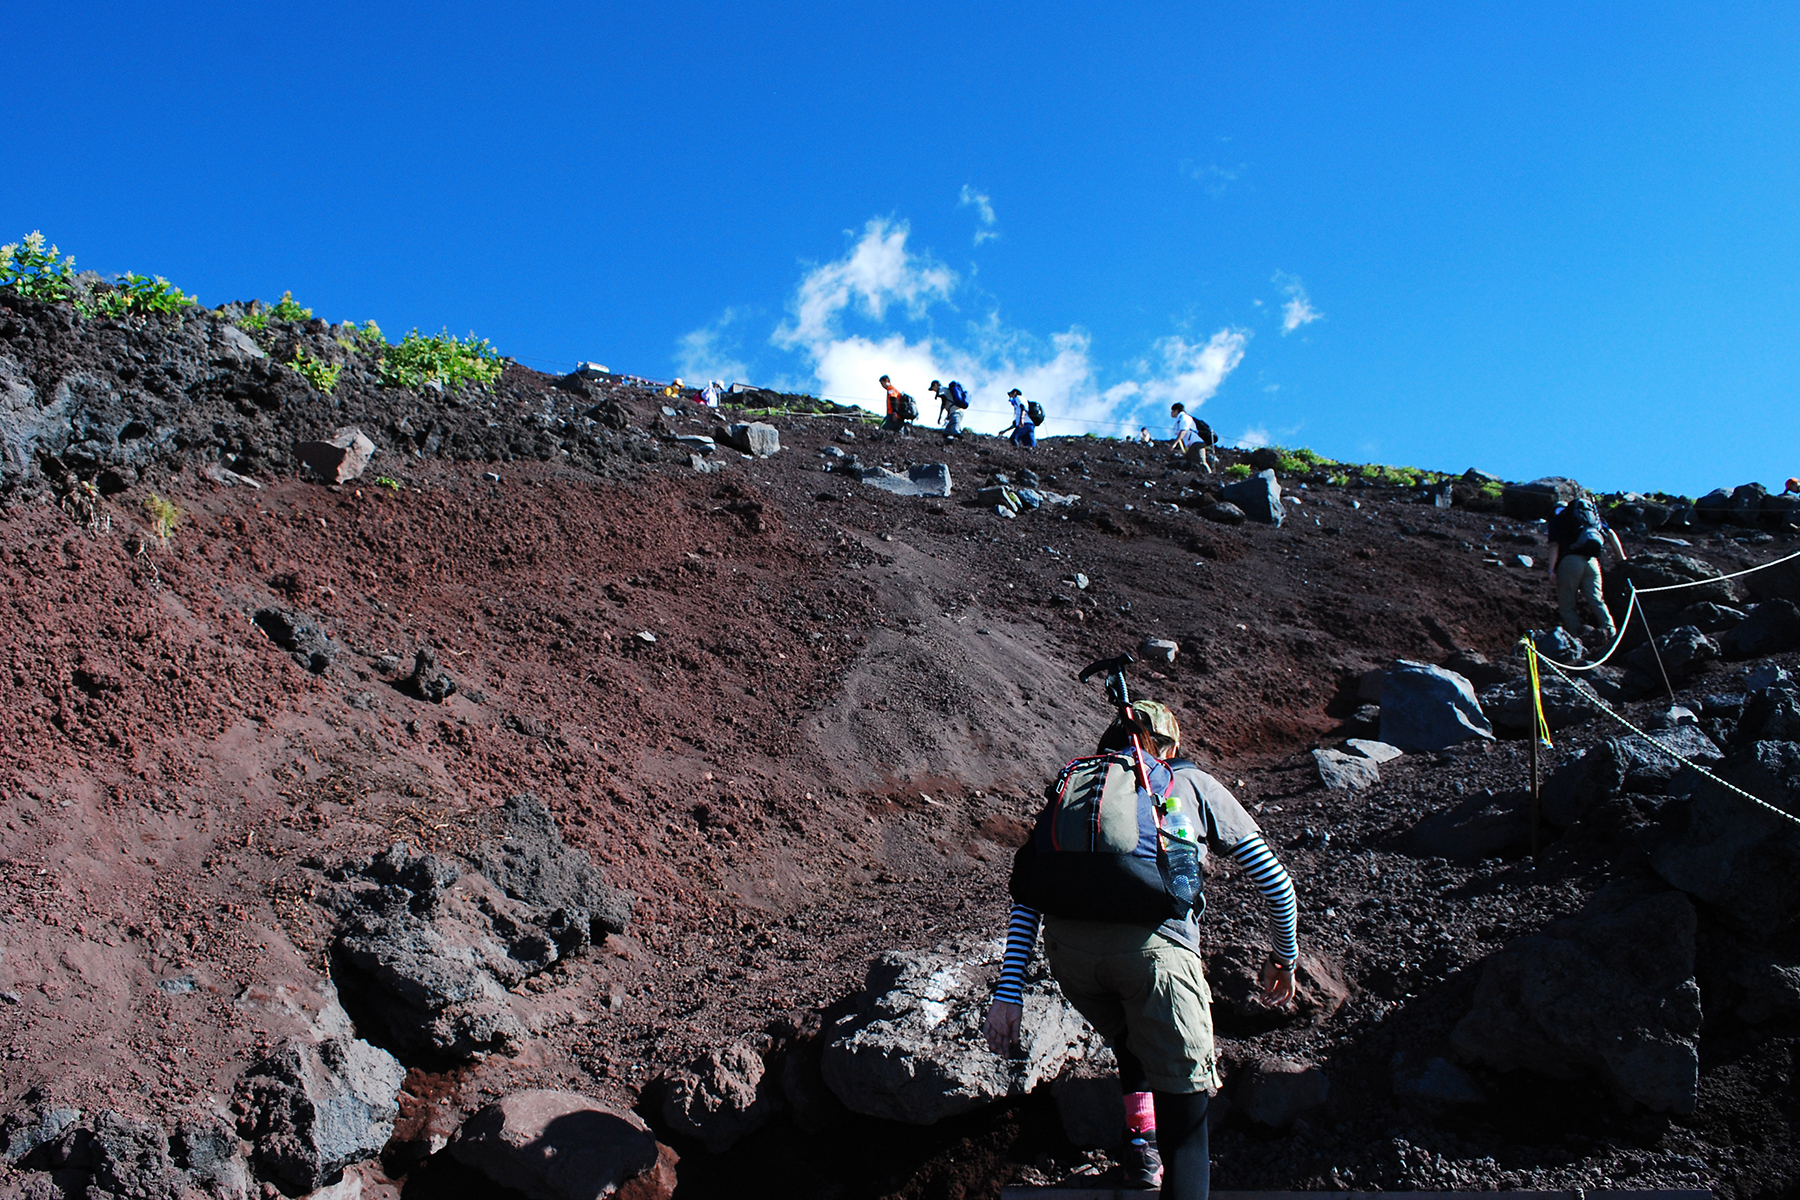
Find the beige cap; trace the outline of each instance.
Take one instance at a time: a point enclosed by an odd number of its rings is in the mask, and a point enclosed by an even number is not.
[[[1161,740],[1179,746],[1181,738],[1179,724],[1173,712],[1161,703],[1150,700],[1135,700],[1131,706],[1139,725]]]

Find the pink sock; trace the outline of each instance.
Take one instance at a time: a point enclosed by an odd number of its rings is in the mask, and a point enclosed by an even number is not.
[[[1155,1115],[1152,1092],[1137,1092],[1124,1095],[1127,1131],[1132,1134],[1154,1134],[1156,1127]]]

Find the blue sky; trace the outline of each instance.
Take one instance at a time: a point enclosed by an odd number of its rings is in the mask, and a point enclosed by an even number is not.
[[[1184,398],[1227,439],[1307,445],[1334,457],[1529,476],[1569,473],[1594,487],[1689,491],[1800,474],[1800,10],[1791,4],[1072,5],[1006,5],[46,5],[13,11],[14,68],[0,85],[13,143],[0,234],[41,229],[89,269],[163,274],[210,304],[286,291],[326,316],[476,333],[545,370],[587,359],[652,377],[727,375],[869,400],[883,368],[917,396],[940,371],[971,383],[986,426],[1015,383],[1051,408],[1051,433],[1167,425],[1167,402]]]

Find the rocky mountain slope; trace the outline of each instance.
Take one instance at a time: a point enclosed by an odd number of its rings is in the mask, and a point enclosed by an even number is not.
[[[248,306],[108,320],[0,294],[0,603],[0,867],[12,899],[0,908],[0,1194],[301,1194],[332,1187],[423,1197],[555,1189],[502,1166],[511,1129],[571,1117],[633,1164],[632,1195],[991,1196],[1000,1183],[1104,1170],[1106,1077],[1045,989],[1031,1056],[1007,1065],[973,1042],[1006,912],[1005,873],[1046,777],[1105,725],[1103,699],[1074,675],[1090,659],[1153,642],[1136,684],[1176,707],[1195,752],[1250,805],[1298,880],[1309,996],[1294,1014],[1265,1013],[1250,998],[1265,931],[1257,898],[1228,868],[1209,878],[1208,963],[1230,1077],[1215,1136],[1215,1181],[1225,1188],[1706,1186],[1748,1197],[1794,1188],[1792,1062],[1800,1003],[1791,827],[1667,760],[1555,681],[1541,854],[1532,850],[1517,639],[1555,621],[1534,514],[1556,487],[1413,479],[1258,452],[1279,477],[1222,508],[1221,484],[1152,450],[1098,439],[1051,439],[1030,455],[990,437],[881,436],[854,414],[765,392],[720,415],[614,376],[547,377],[510,363],[494,382],[384,384],[380,353],[346,326],[246,317]],[[1646,605],[1662,643],[1592,674],[1600,697],[1777,806],[1798,813],[1800,700],[1775,673],[1800,646],[1788,608],[1800,578],[1782,567]],[[1616,511],[1642,587],[1735,571],[1792,552],[1795,531],[1777,500],[1741,488],[1694,504],[1627,496]],[[1312,750],[1379,736],[1402,708],[1396,659],[1457,671],[1497,732],[1332,776]],[[298,449],[353,426],[375,449],[360,478],[327,483]],[[769,457],[733,449],[719,425],[755,419],[779,436]],[[912,1064],[919,1087],[884,1084],[860,1046]],[[329,394],[292,367],[298,356],[339,368]],[[570,1108],[541,1089],[581,1093],[603,1108]]]

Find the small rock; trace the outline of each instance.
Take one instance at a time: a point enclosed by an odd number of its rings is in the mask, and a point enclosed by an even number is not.
[[[1316,749],[1312,752],[1321,783],[1331,790],[1360,790],[1380,783],[1380,775],[1377,763],[1367,758],[1346,754],[1332,749]]]
[[[458,1161],[479,1170],[496,1184],[517,1190],[533,1200],[600,1200],[639,1180],[645,1183],[634,1191],[634,1200],[658,1200],[673,1194],[675,1159],[634,1112],[616,1110],[577,1092],[532,1090],[511,1094],[477,1112],[461,1128],[445,1150]]]
[[[296,456],[319,477],[330,483],[348,482],[360,476],[375,453],[375,444],[356,427],[340,427],[328,440],[299,442],[295,449]]]
[[[1084,573],[1076,573],[1073,580],[1078,590],[1086,590],[1090,584],[1089,578]]]
[[[698,473],[705,474],[717,473],[722,470],[724,464],[717,460],[704,457],[699,453],[689,454],[689,466]]]
[[[1232,503],[1223,501],[1205,506],[1200,511],[1201,517],[1215,522],[1228,525],[1240,525],[1247,519],[1244,510]]]
[[[686,1067],[669,1072],[660,1082],[662,1116],[671,1130],[701,1140],[710,1154],[720,1154],[767,1122],[775,1108],[774,1078],[768,1075],[762,1057],[751,1047],[739,1041],[719,1051],[711,1051]]]
[[[483,479],[490,482],[497,483],[501,482],[501,476],[496,472],[483,472]]]
[[[1353,752],[1378,764],[1387,762],[1402,756],[1404,752],[1398,748],[1387,743],[1375,740],[1358,738],[1351,738],[1346,740],[1346,746]]]
[[[403,690],[420,699],[433,703],[441,703],[457,691],[457,686],[450,676],[440,670],[437,666],[434,652],[428,647],[417,647],[412,673],[402,684]]]
[[[1535,560],[1532,555],[1524,554],[1519,554],[1514,557],[1517,565],[1525,569],[1533,569],[1535,565]]]
[[[946,463],[914,465],[903,475],[878,467],[864,472],[860,477],[863,483],[898,495],[920,497],[949,497],[952,493],[951,473]]]
[[[781,448],[779,432],[775,427],[763,422],[732,424],[725,432],[730,443],[740,451],[751,454],[754,458],[767,458],[779,452]]]
[[[1176,641],[1168,639],[1147,638],[1139,645],[1139,657],[1146,661],[1154,660],[1169,664],[1174,663],[1179,653],[1179,646]]]
[[[706,456],[713,454],[717,447],[714,439],[708,436],[693,434],[674,435],[672,440],[677,444],[697,455]]]
[[[1433,1111],[1487,1103],[1487,1097],[1468,1073],[1444,1057],[1433,1057],[1422,1063],[1406,1051],[1397,1051],[1391,1060],[1390,1068],[1393,1090],[1396,1098]]]
[[[653,644],[659,641],[653,632],[646,630],[640,630],[634,635],[637,639],[649,644]]]

